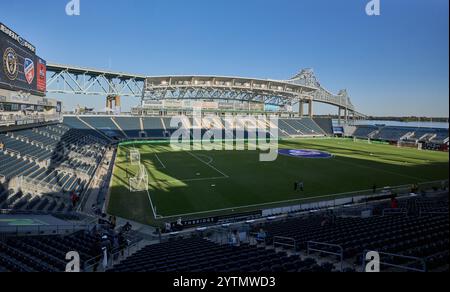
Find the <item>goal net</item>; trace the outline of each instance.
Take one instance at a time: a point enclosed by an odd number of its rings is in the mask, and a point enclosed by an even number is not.
[[[140,165],[140,154],[139,150],[135,149],[133,149],[129,151],[128,156],[128,162],[132,165]]]
[[[139,165],[138,173],[137,173],[135,177],[133,177],[129,178],[129,187],[131,192],[135,192],[148,191],[148,174],[144,166],[145,165]]]

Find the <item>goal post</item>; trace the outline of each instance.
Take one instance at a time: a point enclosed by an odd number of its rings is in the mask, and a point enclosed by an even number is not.
[[[137,174],[133,177],[129,178],[129,186],[130,192],[135,192],[148,191],[149,182],[148,179],[148,174],[145,168],[145,166],[140,164],[139,167]]]
[[[128,162],[132,165],[140,165],[141,158],[139,150],[135,149],[130,149],[128,153]]]

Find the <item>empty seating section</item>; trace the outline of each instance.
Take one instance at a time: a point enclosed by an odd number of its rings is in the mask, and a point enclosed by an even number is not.
[[[236,247],[221,245],[199,238],[191,238],[193,239],[176,240],[165,243],[150,245],[124,261],[109,272],[284,272],[297,272],[305,271],[328,272],[333,270],[334,266],[330,264],[324,264],[319,266],[316,261],[310,258],[302,259],[298,255],[289,256],[284,252],[277,253],[277,251],[248,245]]]
[[[396,142],[401,140],[413,142],[431,142],[445,144],[443,143],[448,143],[449,133],[448,129],[428,128],[401,127],[389,126],[385,126],[381,127],[366,125],[361,125],[356,127],[356,130],[353,135],[355,137],[365,139],[369,138],[374,139],[388,141],[392,142]]]
[[[59,212],[72,211],[67,201],[71,192],[83,193],[89,179],[93,176],[97,166],[100,162],[106,149],[107,141],[94,136],[88,135],[82,129],[72,129],[65,125],[55,125],[0,134],[0,140],[4,145],[4,149],[0,153],[0,175],[8,183],[16,178],[21,177],[35,186],[33,192],[41,190],[43,194],[56,188],[67,199],[47,198],[36,195],[8,192],[0,198],[0,209]]]
[[[422,129],[414,129],[414,134],[410,137],[409,137],[405,140],[412,141],[426,141],[430,138],[435,136],[435,130],[433,129],[428,129],[424,128]]]
[[[281,136],[286,136],[285,133],[289,136],[325,136],[326,134],[324,130],[318,126],[315,121],[309,118],[303,118],[301,119],[280,119],[278,123],[278,128],[279,126]]]
[[[425,214],[431,214],[448,213],[449,209],[449,196],[444,197],[428,198],[419,197],[415,197],[404,200],[400,200],[398,206],[398,210],[406,211],[409,216],[417,216]],[[382,214],[382,210],[390,208],[390,203],[385,203],[377,206],[376,210],[380,214]]]
[[[436,131],[436,136],[437,137],[433,138],[432,142],[443,143],[448,143],[449,137],[449,133],[448,129],[439,129],[437,130]]]
[[[109,117],[79,116],[81,117],[65,117],[64,122],[71,127],[85,131],[93,131],[92,128],[96,129],[110,137],[123,138],[142,138],[141,123],[146,137],[151,138],[167,138],[182,126],[180,125],[171,126],[172,117]],[[312,118],[298,118],[296,119],[280,119],[278,124],[279,130],[279,136],[283,137],[300,136],[325,136],[330,134],[323,129]],[[241,138],[239,137],[248,138],[248,129],[255,126],[247,123],[242,119],[237,118],[233,126],[236,127],[232,137],[228,134],[223,136],[228,139],[234,137]],[[199,121],[194,122],[194,118],[186,118],[183,123],[183,126],[191,130],[196,127]],[[219,128],[230,127],[223,118],[217,117],[215,124]],[[329,131],[331,119],[324,119],[323,123]],[[209,128],[204,127],[201,133],[205,133]],[[116,126],[112,120],[116,122],[120,129]],[[260,128],[266,125],[259,125]],[[86,123],[92,127],[87,126]],[[125,133],[127,137],[122,134]]]
[[[370,138],[371,138],[370,135],[376,131],[378,130],[378,128],[374,126],[358,126],[354,134],[353,133],[354,137],[365,139]]]
[[[75,251],[79,252],[81,261],[80,266],[82,267],[89,260],[101,255],[101,251],[96,238],[84,232],[79,232],[69,236],[47,236],[25,237],[19,237],[9,238],[4,241],[0,241],[0,270],[12,272],[64,272],[67,264],[66,258],[66,254],[71,251]]]
[[[343,248],[345,258],[350,259],[354,257],[359,260],[365,250],[371,250],[421,258],[428,258],[448,252],[449,236],[449,221],[448,214],[437,216],[408,217],[397,215],[367,218],[336,218],[334,222],[330,221],[323,225],[324,219],[319,216],[310,218],[292,219],[267,225],[266,229],[271,236],[281,236],[296,239],[297,249],[306,250],[308,241],[339,245]],[[332,247],[324,250],[333,251]]]
[[[140,137],[141,129],[140,118],[134,117],[115,117],[113,118],[119,126],[125,133],[128,137]]]
[[[307,134],[310,135],[326,135],[325,131],[312,119],[308,118],[305,118],[301,119],[296,119],[296,121],[304,126]]]
[[[7,155],[0,151],[0,175],[4,177],[8,180],[14,177],[19,176],[26,175],[40,168],[35,162],[31,162],[20,159]]]
[[[285,136],[298,136],[302,134],[299,129],[298,129],[287,120],[280,119],[279,122],[278,126],[281,132],[288,134]]]
[[[335,256],[326,257],[324,252],[336,252],[335,245],[341,245],[345,262],[359,270],[362,264],[362,256],[365,251],[370,250],[416,258],[417,262],[403,258],[391,258],[393,264],[405,267],[422,269],[422,258],[428,271],[448,271],[449,239],[448,194],[439,198],[427,198],[417,197],[401,200],[400,207],[409,209],[409,216],[398,215],[376,216],[368,218],[352,217],[333,217],[328,213],[321,215],[313,215],[266,223],[263,227],[268,235],[268,246],[262,247],[246,244],[238,246],[221,245],[208,240],[196,237],[188,239],[177,239],[164,243],[149,245],[113,268],[108,272],[327,272],[334,271],[338,268],[328,260],[337,264]],[[309,242],[329,244],[322,247],[321,251],[312,251],[307,258],[295,252],[290,255],[283,250],[270,248],[275,236],[294,239],[296,244],[295,249],[306,255]],[[435,212],[439,211],[445,214],[427,214],[419,216],[418,209]],[[395,268],[381,266],[385,269],[397,270]],[[319,259],[324,264],[319,265]],[[354,271],[353,267],[347,270]]]
[[[76,129],[82,131],[84,135],[90,135],[101,139],[105,139],[106,136],[100,132],[91,128],[76,117],[64,117],[63,123],[67,126],[73,129]]]
[[[125,138],[122,132],[117,127],[112,120],[111,117],[89,117],[85,116],[87,117],[80,117],[80,119],[90,125],[94,128],[101,131],[103,133],[108,137],[113,138]]]
[[[333,127],[333,123],[331,118],[313,118],[314,122],[328,135],[333,136],[334,134]]]
[[[410,128],[390,127],[385,127],[381,129],[380,129],[379,133],[378,133],[373,137],[374,139],[390,141],[398,141],[402,139],[403,137],[409,133],[414,132],[414,130]]]
[[[165,137],[164,132],[165,131],[163,123],[161,118],[157,117],[144,117],[143,120],[144,128],[146,132],[148,137],[158,138],[162,138]],[[167,123],[166,126],[170,125],[170,123]]]
[[[420,128],[416,129],[414,129],[414,135],[408,138],[407,140],[419,141],[428,142],[434,141],[438,142],[442,142],[448,139],[449,135],[448,130],[444,129],[421,128]]]

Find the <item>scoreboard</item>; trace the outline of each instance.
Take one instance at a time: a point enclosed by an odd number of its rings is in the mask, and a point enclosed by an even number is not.
[[[6,26],[0,22],[0,88],[16,91],[21,91],[32,94],[41,95],[41,96],[45,95],[46,89],[46,61],[36,55],[36,48],[31,44]]]

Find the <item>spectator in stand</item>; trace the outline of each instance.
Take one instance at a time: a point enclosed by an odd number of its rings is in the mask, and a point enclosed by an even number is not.
[[[391,200],[391,208],[394,209],[398,209],[399,206],[398,201],[396,197],[397,196],[393,196]]]
[[[128,232],[132,230],[132,225],[128,222],[124,225],[123,230],[123,231]]]
[[[256,237],[256,241],[259,243],[265,243],[267,236],[266,232],[261,228],[258,233]]]
[[[73,208],[75,208],[79,200],[79,197],[74,191],[71,195],[71,200]]]
[[[182,222],[182,218],[180,217],[177,221],[176,226],[176,230],[179,231],[183,230],[184,227]]]
[[[112,228],[115,229],[117,225],[117,217],[115,216],[113,216],[112,219],[111,225],[112,223]]]
[[[324,216],[321,223],[321,227],[325,227],[329,225],[330,225],[330,218],[328,216]]]
[[[171,224],[167,222],[165,224],[165,228],[164,232],[166,233],[170,233],[172,230]]]
[[[237,238],[234,232],[230,232],[229,237],[229,242],[230,246],[237,246]]]

